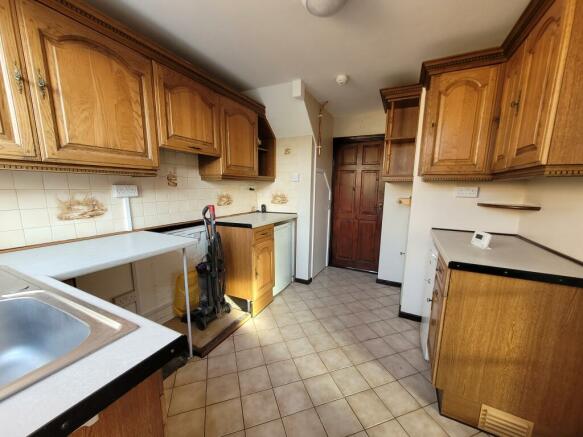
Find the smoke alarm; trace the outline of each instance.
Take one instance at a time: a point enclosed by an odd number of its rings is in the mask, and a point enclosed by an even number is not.
[[[336,82],[339,86],[343,86],[348,82],[349,78],[346,74],[338,74],[336,78]]]
[[[339,11],[343,7],[347,0],[301,0],[303,5],[310,14],[320,17],[327,17],[332,15]]]

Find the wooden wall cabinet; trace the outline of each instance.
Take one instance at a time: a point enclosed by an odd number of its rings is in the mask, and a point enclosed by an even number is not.
[[[496,97],[499,66],[493,65],[443,73],[433,76],[427,93],[424,120],[420,173],[428,180],[466,179],[483,180],[491,179],[488,161]]]
[[[413,179],[416,138],[419,116],[419,102],[422,88],[420,84],[388,88],[380,90],[382,100],[387,114],[382,176],[383,180],[390,182],[407,182]]]
[[[27,78],[26,67],[17,37],[17,24],[14,19],[13,11],[9,0],[0,0],[0,135],[0,158],[30,160],[38,159],[39,154],[37,142],[34,133],[34,122],[30,108],[30,90],[26,82]]]
[[[242,299],[250,303],[252,316],[254,316],[263,310],[267,305],[273,301],[273,288],[275,284],[274,225],[269,225],[257,228],[248,228],[225,226],[219,226],[218,230],[221,236],[224,252],[231,254],[226,259],[226,294]]]
[[[112,167],[116,166],[155,169],[158,165],[158,151],[155,135],[152,69],[151,60],[135,51],[61,14],[38,3],[27,0],[20,0],[18,9],[25,40],[25,54],[29,73],[29,80],[34,91],[33,104],[39,131],[42,160],[52,162]]]
[[[158,63],[154,63],[154,74],[159,143],[160,147],[172,149],[183,152],[214,156],[220,156],[219,120],[219,96],[208,88],[186,76]]]

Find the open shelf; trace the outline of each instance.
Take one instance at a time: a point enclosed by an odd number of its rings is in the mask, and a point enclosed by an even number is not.
[[[270,181],[275,180],[275,169],[276,147],[276,138],[266,118],[262,117],[259,117],[258,122],[258,170],[258,175],[257,180],[263,180]]]
[[[477,205],[483,207],[496,208],[505,209],[518,210],[533,211],[537,211],[541,210],[541,206],[536,205],[524,204],[499,203],[491,202],[478,202]]]

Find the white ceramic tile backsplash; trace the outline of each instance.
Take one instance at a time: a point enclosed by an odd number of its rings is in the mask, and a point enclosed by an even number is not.
[[[216,204],[219,193],[229,193],[234,201],[231,205],[216,207],[219,216],[252,211],[257,207],[257,193],[248,189],[254,183],[233,181],[206,182],[200,179],[197,156],[161,150],[161,165],[156,178],[135,178],[122,176],[10,171],[0,171],[0,249],[106,234],[126,230],[121,201],[111,197],[111,184],[138,184],[140,196],[131,200],[132,217],[135,229],[200,219],[203,206],[211,203]],[[104,215],[88,219],[74,220],[59,220],[59,200],[67,200],[71,196],[81,197],[92,196],[104,204],[108,211]],[[178,186],[173,187],[168,186],[167,175],[170,170],[177,175]]]

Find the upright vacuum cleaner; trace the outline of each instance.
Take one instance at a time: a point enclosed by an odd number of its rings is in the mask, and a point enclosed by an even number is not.
[[[200,300],[199,307],[191,312],[191,318],[200,330],[205,330],[210,322],[224,313],[229,313],[231,308],[225,299],[225,266],[220,235],[216,229],[216,218],[214,205],[209,205],[204,207],[202,212],[208,246],[208,252],[203,261],[196,266],[200,291]],[[186,322],[186,315],[181,320]]]

